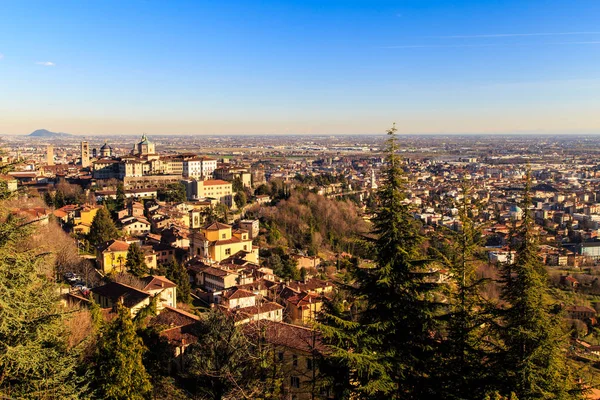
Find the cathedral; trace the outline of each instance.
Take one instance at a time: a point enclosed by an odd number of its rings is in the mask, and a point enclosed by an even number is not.
[[[135,145],[132,151],[132,154],[138,156],[144,156],[151,155],[155,154],[155,145],[149,141],[146,135],[147,134],[143,134],[141,138],[141,141]]]

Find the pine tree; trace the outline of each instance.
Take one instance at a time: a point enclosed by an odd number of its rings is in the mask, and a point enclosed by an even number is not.
[[[97,212],[92,222],[88,236],[89,241],[94,247],[114,239],[118,238],[119,234],[117,229],[107,210],[103,206]]]
[[[55,193],[53,201],[54,205],[56,208],[60,208],[66,205],[66,200],[64,195],[62,191],[59,190],[55,192]]]
[[[54,207],[54,200],[50,192],[45,192],[44,195],[44,201],[46,205],[50,207]]]
[[[143,364],[143,355],[146,350],[141,339],[137,334],[128,309],[119,303],[117,309],[117,317],[105,327],[98,341],[95,355],[94,378],[94,384],[99,398],[114,400],[136,400],[149,398],[152,389],[149,376]]]
[[[427,282],[428,272],[422,268],[426,261],[420,259],[420,246],[422,242],[418,225],[404,201],[405,197],[401,161],[396,154],[397,149],[396,128],[388,130],[389,138],[387,145],[387,167],[385,171],[385,182],[378,194],[378,204],[373,222],[377,238],[374,243],[376,267],[369,269],[356,269],[355,289],[350,289],[357,300],[354,309],[341,315],[328,314],[322,327],[326,340],[333,348],[331,363],[340,367],[337,371],[346,372],[349,379],[344,389],[345,393],[357,392],[365,398],[412,399],[432,398],[437,382],[430,380],[437,343],[436,336],[438,305],[433,302],[434,285]]]
[[[49,399],[77,399],[86,386],[77,379],[75,370],[79,354],[78,349],[68,347],[68,334],[64,321],[67,316],[59,303],[57,287],[43,275],[39,273],[40,263],[43,256],[37,255],[34,250],[25,250],[24,242],[35,232],[33,226],[9,215],[0,222],[0,398]]]
[[[519,227],[515,227],[513,248],[517,254],[513,264],[507,263],[501,271],[504,285],[500,297],[507,305],[500,315],[500,336],[505,346],[495,370],[500,372],[501,384],[500,393],[508,397],[513,393],[521,400],[549,398],[560,399],[572,399],[582,397],[570,372],[565,350],[567,345],[562,319],[559,313],[552,311],[558,307],[552,305],[548,293],[548,279],[547,272],[540,259],[538,241],[530,208],[531,202],[528,176],[526,188],[521,206],[523,213],[523,219]]]
[[[129,245],[127,256],[127,260],[125,265],[128,271],[133,275],[138,277],[142,277],[147,275],[149,271],[145,261],[145,257],[144,253],[140,247],[137,243],[133,243]]]

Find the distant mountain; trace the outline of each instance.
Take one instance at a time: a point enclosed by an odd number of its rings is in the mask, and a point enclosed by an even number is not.
[[[72,136],[71,134],[60,132],[52,132],[45,129],[38,129],[28,135],[28,136],[37,137],[51,138]]]

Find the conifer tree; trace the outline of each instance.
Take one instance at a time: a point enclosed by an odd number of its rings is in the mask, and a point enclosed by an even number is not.
[[[88,236],[89,242],[94,246],[98,246],[113,239],[118,238],[119,234],[117,229],[106,208],[102,207],[97,212],[92,222]]]
[[[0,398],[47,399],[77,399],[86,386],[76,378],[76,368],[79,354],[77,349],[68,348],[68,334],[64,321],[67,316],[60,306],[56,285],[39,272],[42,256],[37,255],[34,250],[26,250],[23,241],[27,240],[34,231],[34,227],[10,215],[3,217],[0,223]]]
[[[374,245],[376,266],[370,269],[356,269],[356,280],[352,295],[358,299],[352,314],[354,318],[344,315],[328,314],[321,328],[327,341],[334,349],[329,361],[334,365],[338,365],[338,372],[346,373],[349,380],[343,389],[347,396],[356,391],[364,398],[411,399],[432,398],[437,382],[430,380],[437,341],[435,336],[437,305],[432,301],[434,285],[427,282],[428,272],[422,268],[425,260],[420,260],[420,246],[422,239],[419,233],[419,227],[404,201],[405,193],[401,161],[396,153],[398,148],[395,126],[388,131],[387,152],[387,166],[385,170],[385,181],[378,193],[378,203],[373,221],[376,238]]]
[[[503,287],[500,298],[507,304],[500,314],[499,334],[505,346],[495,370],[500,372],[501,384],[499,392],[508,397],[512,393],[521,400],[540,399],[569,399],[580,398],[581,394],[570,371],[565,349],[567,344],[561,316],[554,309],[548,294],[548,279],[547,272],[540,259],[538,241],[530,208],[530,178],[528,173],[526,188],[521,205],[523,216],[520,226],[516,226],[513,246],[516,256],[513,264],[507,263],[502,270]]]
[[[464,399],[472,397],[474,393],[485,393],[493,381],[491,369],[488,364],[489,354],[493,349],[486,345],[486,336],[489,332],[485,329],[490,319],[489,311],[492,306],[481,296],[481,287],[484,281],[476,278],[476,255],[481,235],[481,225],[476,223],[473,217],[478,207],[472,197],[472,186],[465,181],[462,185],[462,198],[457,205],[460,227],[455,231],[446,232],[444,239],[437,242],[438,248],[443,246],[440,252],[445,264],[451,271],[455,287],[448,295],[449,305],[449,313],[445,315],[447,334],[441,349],[442,355],[438,376],[442,386],[438,398],[453,399]]]
[[[119,182],[116,189],[116,201],[117,207],[119,210],[124,208],[125,207],[126,197],[125,193],[124,184],[121,182]]]
[[[166,276],[177,285],[177,301],[189,304],[192,302],[191,293],[191,285],[189,280],[189,276],[185,267],[181,264],[174,260],[167,264],[167,271]]]
[[[149,271],[145,261],[145,257],[144,253],[140,247],[137,243],[133,243],[129,245],[127,256],[127,260],[125,265],[128,271],[133,275],[138,277],[142,277],[147,275]]]
[[[117,307],[117,317],[105,327],[98,341],[95,355],[94,378],[94,384],[99,398],[114,400],[139,400],[149,398],[152,389],[149,376],[143,364],[143,355],[146,350],[141,339],[137,334],[128,309],[119,303]]]

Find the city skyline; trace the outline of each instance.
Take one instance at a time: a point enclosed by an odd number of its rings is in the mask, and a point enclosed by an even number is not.
[[[262,2],[259,6],[237,1],[218,5],[207,2],[160,3],[149,1],[82,3],[71,1],[56,3],[25,1],[4,4],[0,25],[0,134],[27,134],[39,128],[82,135],[246,134],[381,134],[395,120],[401,134],[558,133],[600,133],[599,98],[600,31],[595,27],[600,5],[592,1],[545,1],[486,3],[463,0],[450,5],[443,1],[311,2]]]

